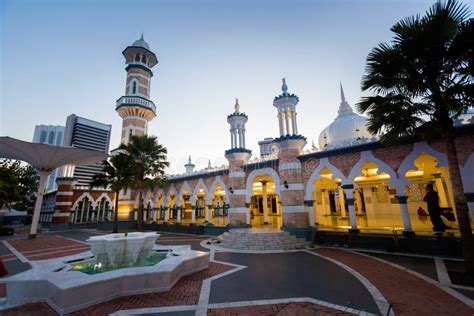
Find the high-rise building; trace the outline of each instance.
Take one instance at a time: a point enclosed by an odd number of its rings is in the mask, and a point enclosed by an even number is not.
[[[107,153],[109,150],[109,146],[111,131],[111,125],[101,123],[71,114],[67,118],[63,143],[63,146],[70,146],[85,149],[102,151]],[[75,166],[74,171],[74,178],[76,178],[79,186],[84,185],[88,185],[94,175],[100,173],[102,170],[101,162],[94,165],[80,166]]]
[[[65,130],[65,126],[55,125],[45,125],[36,125],[33,138],[33,143],[39,143],[52,145],[57,146],[61,146],[62,144]],[[58,169],[54,169],[56,170],[52,171],[47,180],[45,190],[50,191],[56,189],[57,185],[56,184],[56,180],[58,173]]]

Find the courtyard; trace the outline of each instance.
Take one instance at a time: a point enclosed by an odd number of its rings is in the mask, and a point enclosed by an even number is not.
[[[205,236],[162,233],[156,243],[162,245],[190,245],[193,250],[211,252],[208,269],[182,277],[169,291],[120,297],[74,312],[74,315],[226,315],[334,315],[372,315],[405,314],[428,315],[471,315],[474,310],[474,288],[463,285],[456,275],[463,267],[462,262],[454,258],[413,256],[330,247],[311,247],[286,251],[239,252],[234,250],[218,251],[208,244],[213,238]],[[7,277],[27,270],[44,260],[55,258],[65,258],[89,250],[89,245],[85,242],[89,237],[109,233],[101,231],[82,229],[42,233],[34,241],[20,237],[4,238],[0,245],[1,257],[10,273]],[[9,306],[4,299],[1,315],[56,315],[55,311],[45,303],[37,303],[18,306]],[[6,294],[3,286],[2,295]]]

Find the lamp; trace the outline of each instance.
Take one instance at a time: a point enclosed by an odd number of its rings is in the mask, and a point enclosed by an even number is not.
[[[285,188],[288,189],[289,187],[288,183],[285,179],[284,183],[283,183]]]
[[[230,186],[229,191],[232,195],[234,192],[233,188],[231,187]]]

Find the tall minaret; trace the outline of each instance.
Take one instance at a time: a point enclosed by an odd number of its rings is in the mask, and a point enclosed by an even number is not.
[[[288,86],[284,77],[282,80],[282,93],[274,98],[273,105],[277,108],[278,112],[278,116],[280,136],[281,137],[296,135],[298,135],[296,114],[296,106],[299,102],[299,98],[294,94],[288,93]]]
[[[155,105],[150,99],[150,86],[153,73],[151,70],[158,62],[156,56],[150,49],[149,45],[144,39],[142,34],[141,38],[137,40],[123,51],[123,55],[126,60],[127,67],[125,68],[127,72],[125,95],[118,99],[116,103],[116,111],[123,118],[121,137],[121,143],[127,143],[132,135],[143,135],[147,133],[148,122],[152,120],[156,115],[156,109]]]
[[[240,106],[236,97],[236,102],[234,106],[234,113],[228,115],[227,120],[230,125],[231,141],[231,149],[235,149],[240,148],[245,149],[245,125],[248,120],[247,114],[240,112]]]

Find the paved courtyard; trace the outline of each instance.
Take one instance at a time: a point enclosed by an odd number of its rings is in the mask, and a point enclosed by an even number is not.
[[[329,315],[372,314],[385,315],[389,314],[404,315],[474,315],[474,289],[456,283],[450,276],[451,271],[462,264],[458,261],[450,259],[406,256],[390,254],[359,252],[330,248],[315,248],[302,250],[261,254],[211,251],[211,261],[209,269],[183,277],[169,292],[133,295],[115,299],[78,311],[74,315],[248,315]],[[30,269],[33,261],[68,256],[89,250],[85,240],[90,236],[106,233],[93,230],[72,230],[63,232],[43,233],[35,241],[16,236],[3,239],[0,243],[0,254],[11,275]],[[169,234],[163,233],[157,241],[158,244],[173,245],[190,245],[194,250],[209,251],[206,241],[208,237],[191,235]],[[46,303],[29,304],[17,307],[8,307],[4,301],[0,315],[57,315]],[[0,294],[5,295],[5,290],[2,285]]]

